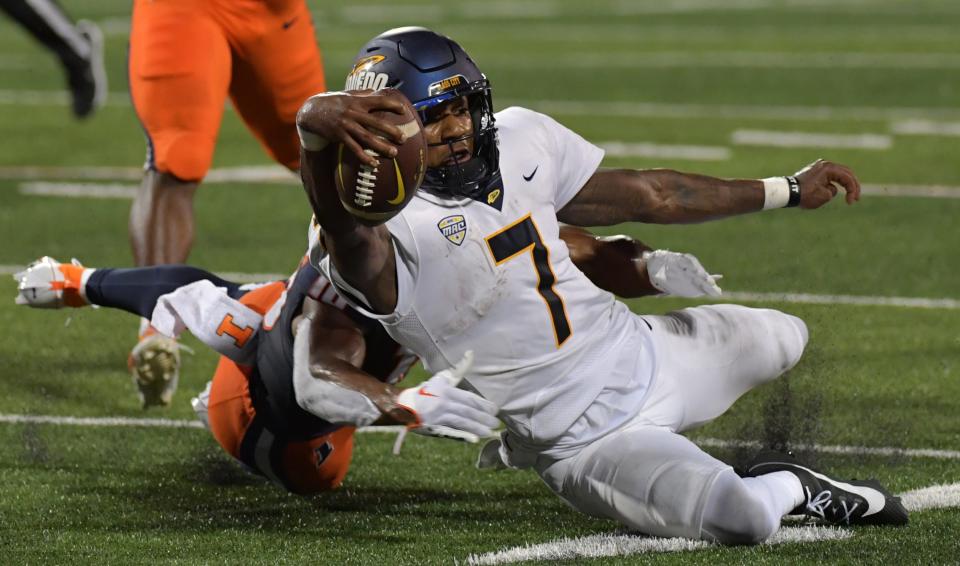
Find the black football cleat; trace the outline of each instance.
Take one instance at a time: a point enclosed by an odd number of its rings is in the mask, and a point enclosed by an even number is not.
[[[107,94],[107,80],[104,68],[103,39],[101,30],[92,22],[82,20],[77,23],[76,28],[80,35],[89,45],[89,53],[87,57],[66,65],[69,89],[71,93],[72,109],[75,116],[80,119],[89,117],[105,102]]]
[[[790,513],[807,515],[837,525],[884,525],[900,526],[908,524],[908,514],[899,497],[894,496],[886,490],[875,480],[845,482],[833,479],[800,463],[790,455],[772,451],[763,451],[747,466],[743,476],[752,477],[779,471],[787,471],[797,476],[804,490],[806,501]]]

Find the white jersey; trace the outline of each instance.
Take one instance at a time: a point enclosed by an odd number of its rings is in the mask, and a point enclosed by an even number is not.
[[[387,223],[395,246],[397,259],[398,301],[395,312],[377,316],[358,303],[359,310],[380,320],[394,339],[418,353],[430,373],[452,367],[469,349],[475,352],[475,362],[466,380],[474,390],[500,407],[500,416],[516,440],[532,452],[561,453],[601,435],[632,416],[648,386],[653,367],[641,322],[610,294],[598,288],[571,262],[566,244],[560,239],[557,214],[596,172],[604,152],[546,116],[523,108],[510,108],[496,114],[503,188],[489,192],[489,203],[470,199],[444,199],[422,190],[402,212]],[[320,267],[348,297],[363,298],[339,277],[327,259]],[[617,391],[620,406],[606,406],[604,391]]]

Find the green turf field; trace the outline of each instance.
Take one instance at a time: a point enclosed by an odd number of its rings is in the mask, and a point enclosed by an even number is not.
[[[871,191],[853,208],[838,201],[817,212],[775,211],[713,224],[681,227],[619,226],[605,232],[628,232],[658,247],[694,252],[711,271],[723,273],[722,287],[751,304],[778,308],[805,318],[812,332],[808,353],[788,377],[748,395],[723,418],[692,435],[716,446],[748,441],[801,447],[804,454],[837,475],[873,474],[897,492],[960,482],[960,71],[960,4],[947,0],[755,0],[597,1],[535,0],[528,2],[311,2],[331,86],[338,88],[356,50],[369,37],[392,26],[423,23],[459,39],[490,77],[497,106],[520,104],[549,113],[596,143],[645,144],[643,151],[608,153],[609,166],[666,167],[738,178],[789,174],[818,156],[851,165]],[[461,564],[487,553],[619,530],[615,523],[587,518],[567,508],[530,472],[481,473],[472,467],[476,447],[411,435],[399,456],[391,456],[394,434],[360,434],[351,471],[341,491],[309,499],[291,496],[244,473],[228,459],[205,431],[192,428],[0,424],[0,562],[11,564],[90,563],[208,563]],[[188,400],[211,376],[216,357],[191,338],[174,407],[141,412],[124,364],[137,329],[133,316],[109,311],[41,312],[13,306],[13,268],[44,254],[97,266],[130,266],[126,200],[35,196],[30,183],[85,182],[133,187],[144,152],[143,138],[128,97],[125,71],[130,1],[65,0],[73,15],[98,21],[106,32],[111,96],[107,106],[86,124],[71,120],[56,62],[5,18],[0,25],[0,328],[0,415],[193,419]],[[286,273],[302,254],[309,211],[295,183],[239,182],[208,184],[197,193],[198,235],[190,262],[219,272]],[[595,558],[590,564],[689,563],[957,563],[960,559],[960,509],[916,511],[903,529],[855,528],[847,540]],[[232,111],[226,113],[213,166],[227,168],[271,163]],[[868,136],[882,147],[796,147],[738,143],[749,131]],[[639,312],[662,312],[696,302],[658,299],[630,302]],[[935,298],[928,308],[877,305],[888,298]],[[812,445],[895,449],[841,455]],[[745,448],[709,448],[735,464],[749,454]],[[553,563],[583,563],[588,559],[570,555]],[[911,449],[939,450],[938,457],[916,455]],[[697,149],[699,157],[683,157],[680,146]],[[858,306],[845,296],[867,297]]]

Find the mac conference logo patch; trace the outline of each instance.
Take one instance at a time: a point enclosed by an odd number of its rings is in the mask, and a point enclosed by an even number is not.
[[[437,226],[443,236],[449,241],[457,246],[461,245],[465,237],[467,228],[464,216],[460,215],[452,215],[444,218],[439,221]]]

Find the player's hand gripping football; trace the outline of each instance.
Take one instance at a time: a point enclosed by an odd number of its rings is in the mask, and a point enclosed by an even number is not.
[[[469,350],[454,368],[440,372],[419,386],[403,390],[397,397],[397,404],[414,414],[417,423],[408,426],[412,431],[423,435],[445,437],[475,443],[482,437],[492,436],[494,428],[500,423],[495,416],[498,410],[494,404],[474,393],[456,387],[473,363],[473,352]]]
[[[703,267],[697,258],[691,254],[673,252],[665,250],[643,252],[642,259],[646,264],[646,270],[651,283],[654,287],[667,295],[682,297],[721,296],[721,289],[716,283],[723,275],[709,274]]]
[[[800,207],[806,209],[817,209],[834,198],[840,189],[845,191],[847,204],[852,204],[860,199],[861,188],[858,180],[849,167],[823,160],[817,160],[794,174],[800,184]]]
[[[375,167],[378,163],[375,156],[365,153],[363,149],[368,148],[382,155],[393,157],[398,153],[395,144],[402,144],[406,138],[401,129],[377,117],[373,112],[384,111],[400,114],[404,113],[403,95],[394,89],[384,89],[379,91],[360,91],[323,93],[312,96],[301,107],[297,116],[297,128],[304,148],[313,151],[320,151],[330,144],[341,143],[365,163]]]

